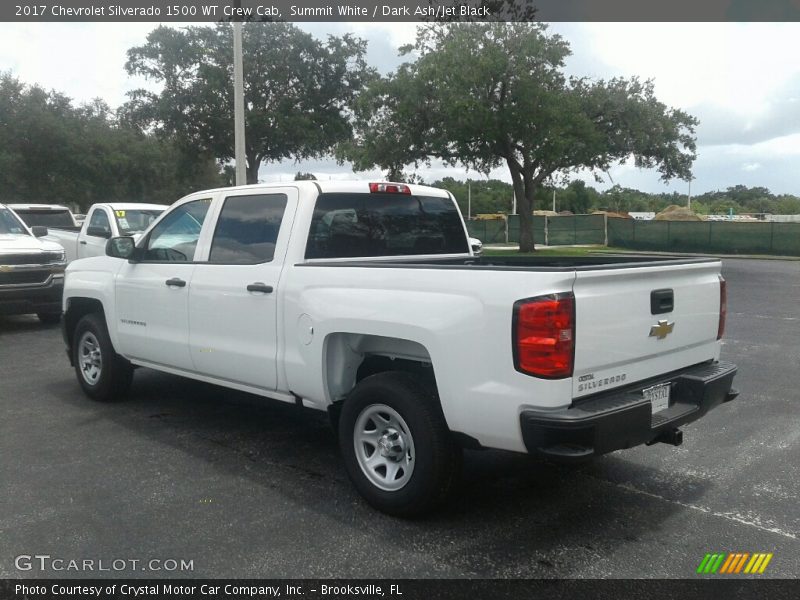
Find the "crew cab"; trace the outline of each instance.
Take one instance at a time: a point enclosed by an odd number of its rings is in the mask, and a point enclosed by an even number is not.
[[[119,236],[108,240],[106,256],[77,261],[66,268],[64,338],[80,386],[94,400],[113,400],[128,392],[135,367],[146,367],[328,412],[337,430],[347,472],[359,492],[375,507],[395,515],[415,515],[431,509],[448,496],[459,476],[462,448],[497,448],[572,462],[645,443],[681,443],[681,427],[738,395],[732,387],[736,366],[719,360],[726,313],[726,294],[719,260],[638,257],[502,258],[473,255],[457,204],[449,192],[426,186],[394,183],[297,181],[194,192],[173,205],[137,240]]]
[[[81,226],[68,226],[64,217],[60,223],[50,225],[48,239],[58,242],[65,250],[68,263],[76,259],[104,255],[106,242],[109,238],[117,236],[131,236],[137,239],[141,234],[165,209],[164,205],[141,203],[98,203],[91,207]],[[28,218],[41,220],[45,210],[39,209],[37,213],[27,212]],[[49,221],[55,220],[51,214]],[[70,219],[74,218],[70,213]]]
[[[0,203],[0,315],[36,313],[42,322],[50,324],[57,323],[61,316],[61,306],[65,264],[65,255],[60,245],[40,239],[48,233],[46,227],[38,226],[28,228],[14,212]]]

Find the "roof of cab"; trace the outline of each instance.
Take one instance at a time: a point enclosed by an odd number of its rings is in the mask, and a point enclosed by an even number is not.
[[[169,207],[167,205],[148,203],[124,202],[116,202],[107,204],[113,211],[122,210],[158,210],[162,211]]]
[[[65,211],[70,212],[70,209],[66,206],[62,205],[50,204],[27,204],[16,203],[12,204],[8,204],[7,206],[15,210],[52,210]]]
[[[262,183],[205,190],[207,192],[230,192],[251,190],[255,192],[277,188],[296,187],[300,189],[316,188],[321,193],[369,193],[369,183],[396,183],[378,179],[369,180],[304,180],[285,182]],[[400,185],[407,185],[413,195],[422,195],[438,197],[449,197],[448,192],[444,189],[415,184],[398,183]]]

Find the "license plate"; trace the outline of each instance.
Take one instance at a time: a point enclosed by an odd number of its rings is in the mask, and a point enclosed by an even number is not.
[[[643,390],[643,397],[651,403],[651,414],[655,414],[669,408],[669,404],[671,384],[669,383],[664,383]]]

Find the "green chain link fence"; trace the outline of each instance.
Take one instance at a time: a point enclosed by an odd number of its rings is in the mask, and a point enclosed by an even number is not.
[[[609,218],[608,223],[608,245],[633,249],[682,252],[706,252],[732,254],[768,254],[800,256],[800,223],[758,222],[753,223],[704,221],[696,222],[668,221],[638,221],[629,219]]]
[[[769,254],[793,256],[800,256],[800,223],[792,222],[666,221],[645,221],[617,218],[607,218],[607,245],[631,249],[661,251],[738,254]],[[606,218],[602,215],[575,215],[551,217],[533,216],[533,231],[535,243],[552,246],[600,244],[606,244]],[[467,226],[471,236],[481,239],[484,244],[515,243],[519,241],[519,215],[508,215],[507,219],[483,220],[468,221]]]
[[[467,226],[470,236],[480,239],[485,244],[506,243],[506,224],[505,219],[494,219],[492,220],[473,220],[467,221]]]
[[[605,227],[603,215],[584,215],[549,217],[535,215],[533,219],[533,233],[535,242],[539,244],[556,245],[605,244]],[[515,243],[519,241],[519,215],[510,215],[507,217],[508,223],[508,241]]]

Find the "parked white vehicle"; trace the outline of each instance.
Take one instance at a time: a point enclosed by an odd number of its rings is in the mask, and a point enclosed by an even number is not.
[[[60,245],[42,239],[47,233],[47,228],[42,226],[27,227],[24,222],[11,210],[0,203],[0,315],[36,313],[42,322],[50,324],[57,323],[61,316],[61,305],[65,263],[64,252]]]
[[[41,226],[46,227],[49,229],[55,228],[72,230],[76,230],[80,225],[69,208],[63,205],[49,204],[22,204],[17,203],[8,205],[25,223],[28,227]]]
[[[384,183],[296,181],[195,192],[173,205],[136,242],[130,237],[112,238],[106,256],[79,261],[68,266],[64,293],[65,341],[79,382],[87,396],[108,401],[127,393],[135,366],[151,368],[329,412],[336,425],[348,474],[365,499],[383,511],[401,515],[421,514],[447,497],[460,473],[461,447],[502,449],[573,461],[649,442],[681,443],[680,428],[738,394],[731,388],[736,366],[718,361],[725,318],[725,287],[718,260],[639,257],[502,258],[474,257],[457,204],[448,192],[426,186]]]
[[[61,244],[66,252],[67,262],[82,258],[105,255],[105,246],[109,238],[119,236],[133,236],[136,240],[165,209],[164,205],[140,203],[99,203],[91,207],[80,228],[50,228],[48,238]]]

